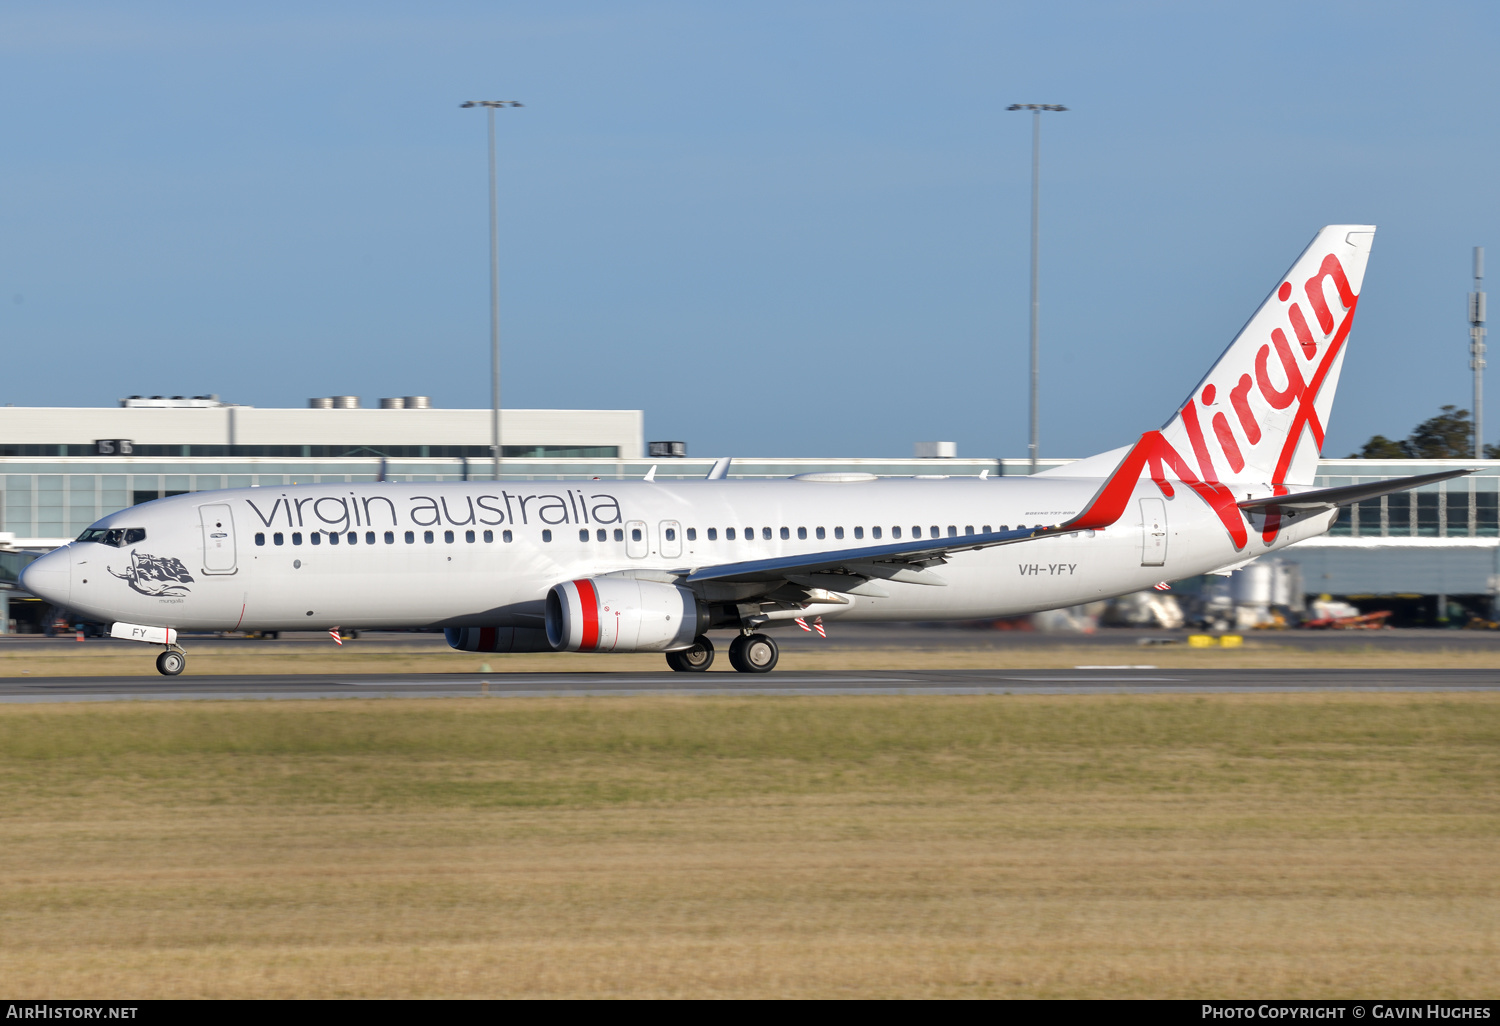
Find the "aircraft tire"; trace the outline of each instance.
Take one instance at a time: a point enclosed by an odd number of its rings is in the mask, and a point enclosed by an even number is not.
[[[666,653],[666,660],[672,670],[678,672],[704,672],[709,669],[715,659],[715,648],[708,637],[700,635],[695,638],[693,648]]]
[[[168,650],[159,654],[156,660],[156,667],[161,674],[168,676],[175,676],[181,674],[185,667],[185,656],[180,652]]]
[[[765,634],[756,633],[736,637],[730,646],[729,657],[734,669],[743,673],[767,673],[774,669],[779,659],[779,649],[774,640]]]

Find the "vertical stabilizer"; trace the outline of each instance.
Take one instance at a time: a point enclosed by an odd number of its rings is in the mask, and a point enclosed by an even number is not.
[[[1225,481],[1303,485],[1312,484],[1376,227],[1367,225],[1333,225],[1321,230],[1161,432],[1165,441],[1192,465],[1200,479],[1210,484]]]

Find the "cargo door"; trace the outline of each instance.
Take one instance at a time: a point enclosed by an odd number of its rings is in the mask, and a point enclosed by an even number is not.
[[[627,555],[631,558],[643,558],[649,554],[649,541],[647,525],[642,521],[631,521],[626,523],[625,528]]]
[[[679,558],[682,553],[682,529],[680,523],[676,521],[664,521],[659,524],[659,552],[663,558]]]
[[[230,506],[225,503],[199,506],[203,543],[203,573],[208,574],[229,575],[237,572],[235,536]]]
[[[1165,503],[1161,498],[1144,498],[1139,501],[1142,518],[1142,566],[1164,566],[1167,554],[1167,537]]]

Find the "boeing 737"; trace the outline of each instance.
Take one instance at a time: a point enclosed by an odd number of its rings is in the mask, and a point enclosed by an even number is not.
[[[441,628],[454,648],[477,652],[663,652],[674,671],[706,671],[715,659],[710,631],[733,631],[728,658],[737,671],[762,674],[775,668],[779,648],[766,630],[795,622],[968,619],[1010,616],[1110,598],[1190,576],[1228,570],[1328,530],[1341,506],[1469,472],[1455,471],[1349,487],[1311,488],[1375,231],[1374,226],[1336,225],[1321,230],[1165,426],[1119,449],[1028,477],[879,479],[860,473],[813,473],[775,481],[730,480],[725,459],[702,481],[622,481],[315,484],[203,492],[158,499],[111,514],[25,569],[21,587],[86,619],[112,623],[111,636],[162,646],[156,666],[165,675],[183,672],[178,631]]]

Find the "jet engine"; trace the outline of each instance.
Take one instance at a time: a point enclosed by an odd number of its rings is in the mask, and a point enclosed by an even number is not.
[[[444,631],[446,640],[452,648],[465,651],[498,653],[505,652],[547,652],[552,650],[544,630],[533,628],[502,628],[449,628]]]
[[[595,577],[556,584],[547,594],[545,616],[546,636],[552,648],[557,651],[616,652],[644,651],[667,652],[686,649],[710,626],[710,610],[688,589],[677,585],[625,577]]]

